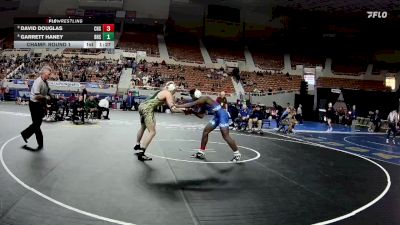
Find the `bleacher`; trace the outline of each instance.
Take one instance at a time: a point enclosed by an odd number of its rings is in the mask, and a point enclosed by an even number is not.
[[[9,32],[11,33],[8,33],[5,37],[3,44],[3,48],[6,49],[12,49],[14,44],[13,42],[14,40],[14,36],[13,32]]]
[[[234,43],[227,41],[225,41],[205,40],[205,45],[211,58],[212,62],[217,62],[217,59],[222,59],[226,61],[245,61],[244,50],[244,48],[242,44],[238,43]]]
[[[362,56],[337,56],[332,58],[332,72],[336,75],[354,75],[356,76],[366,72],[367,67],[368,63],[368,59],[366,57]]]
[[[321,77],[317,79],[316,84],[317,87],[326,88],[339,88],[359,90],[369,90],[380,91],[384,91],[386,88],[383,82],[383,81],[361,80],[351,79],[333,78]]]
[[[400,63],[389,63],[377,62],[373,62],[373,72],[374,74],[378,74],[382,71],[387,71],[391,73],[396,73],[400,71]]]
[[[178,35],[170,36],[166,36],[165,39],[169,55],[174,59],[178,61],[196,63],[203,64],[204,62],[200,49],[199,41],[196,38],[189,35],[180,34]]]
[[[255,65],[261,68],[261,69],[268,70],[272,69],[273,70],[279,70],[283,69],[284,65],[284,56],[283,54],[265,51],[259,50],[261,49],[252,48],[251,51],[252,55]]]
[[[367,66],[356,64],[337,63],[332,63],[332,71],[334,74],[341,75],[355,75],[355,76],[366,71]]]
[[[185,89],[189,89],[196,88],[201,90],[208,91],[217,92],[224,91],[228,93],[234,93],[234,88],[230,76],[224,77],[218,76],[218,78],[211,75],[213,70],[203,68],[186,66],[163,65],[159,64],[158,66],[147,66],[148,71],[144,73],[154,76],[154,74],[160,75],[166,81],[172,80],[176,83],[179,88],[180,83],[185,83]]]
[[[254,92],[255,89],[265,93],[271,91],[271,92],[276,91],[300,91],[300,85],[302,78],[301,76],[288,75],[279,74],[271,75],[263,73],[263,75],[252,72],[241,72],[241,76],[243,85],[246,92]]]
[[[305,67],[309,67],[324,66],[325,62],[325,58],[321,56],[317,56],[310,54],[309,55],[305,54],[293,53],[291,55],[290,53],[291,65],[293,67],[295,67],[297,65],[302,65]]]
[[[137,32],[123,32],[123,33],[118,44],[119,47],[123,49],[135,51],[144,51],[148,54],[147,55],[156,57],[159,56],[159,53],[157,36],[155,33]]]

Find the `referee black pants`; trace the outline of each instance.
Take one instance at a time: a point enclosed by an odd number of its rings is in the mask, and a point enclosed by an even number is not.
[[[31,115],[32,120],[32,124],[27,128],[23,131],[22,130],[21,134],[25,139],[29,139],[33,134],[35,134],[37,141],[39,147],[43,147],[43,135],[40,127],[42,123],[43,118],[45,114],[44,108],[42,104],[41,103],[29,101],[29,107]]]
[[[387,134],[387,139],[391,138],[390,137],[390,134],[393,133],[393,141],[396,137],[397,131],[396,126],[397,125],[393,123],[389,123],[389,128]]]

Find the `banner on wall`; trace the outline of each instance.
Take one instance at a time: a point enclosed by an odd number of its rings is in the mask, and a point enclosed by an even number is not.
[[[141,57],[145,58],[146,56],[147,55],[145,51],[137,51],[136,53],[137,57]]]
[[[28,91],[18,91],[18,96],[24,98],[29,98],[30,96],[30,92]]]
[[[64,87],[79,88],[81,87],[80,83],[76,82],[72,82],[60,81],[48,81],[48,84],[51,86]]]
[[[101,84],[92,82],[82,83],[77,82],[59,81],[48,81],[49,86],[55,87],[59,87],[76,88],[76,89],[83,88],[107,89],[111,87],[110,86],[109,84]],[[15,84],[23,85],[32,86],[34,80],[22,80],[16,79],[12,81]]]
[[[92,88],[105,89],[109,88],[109,85],[107,84],[91,83],[81,83],[81,86],[88,88]]]
[[[26,85],[32,85],[34,81],[35,80],[24,80],[16,79],[11,81],[15,84]]]

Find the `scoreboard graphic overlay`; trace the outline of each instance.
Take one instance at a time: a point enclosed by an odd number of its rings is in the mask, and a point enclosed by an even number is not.
[[[14,18],[14,48],[18,49],[37,48],[70,48],[103,49],[114,49],[114,29],[115,27],[113,21],[85,18]]]

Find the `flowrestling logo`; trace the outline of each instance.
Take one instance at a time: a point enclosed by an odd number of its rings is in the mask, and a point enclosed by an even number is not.
[[[386,11],[367,11],[367,13],[368,17],[366,18],[378,18],[382,19],[387,18],[388,14]]]

